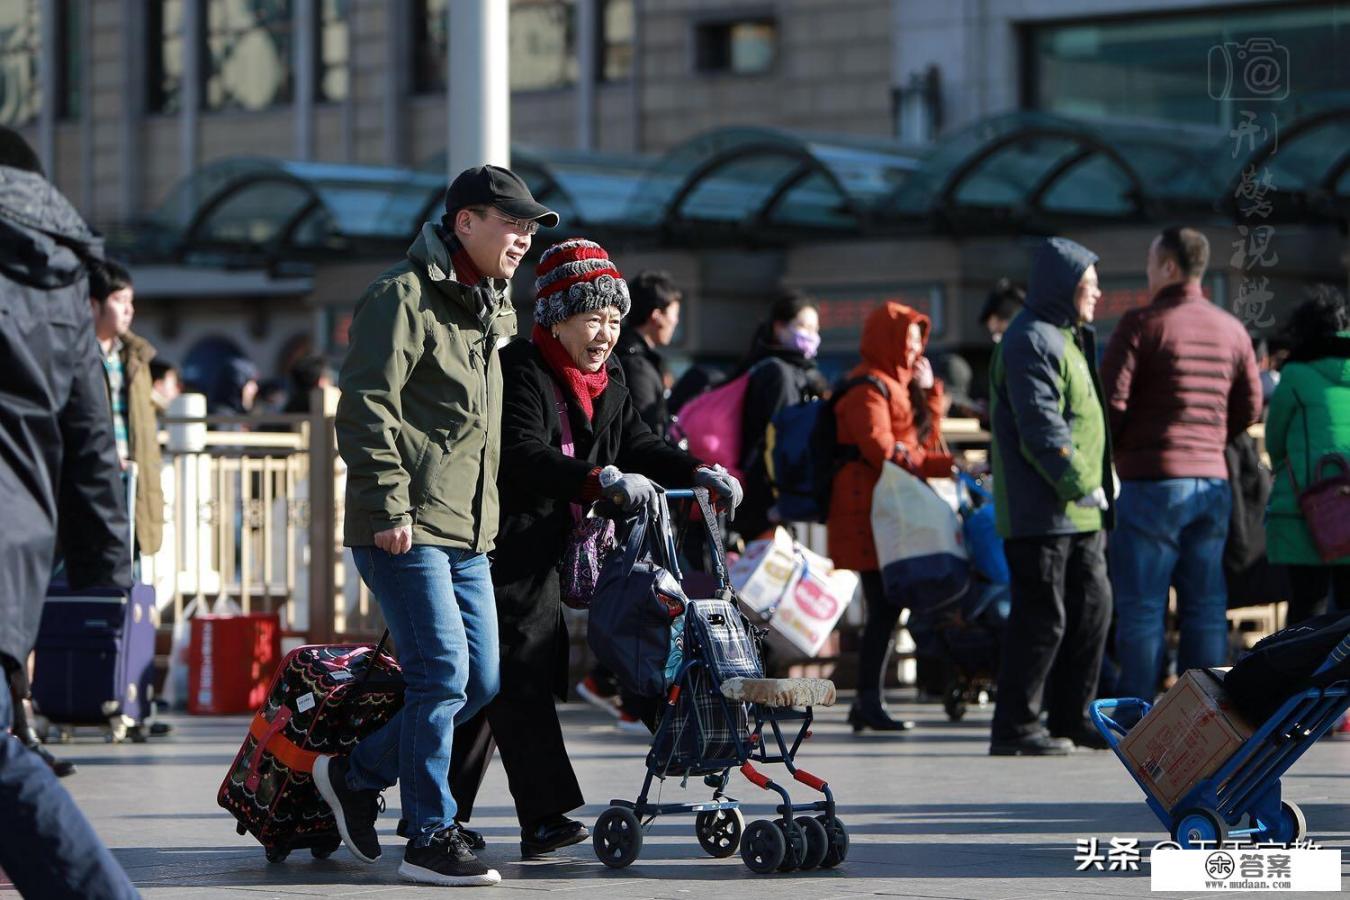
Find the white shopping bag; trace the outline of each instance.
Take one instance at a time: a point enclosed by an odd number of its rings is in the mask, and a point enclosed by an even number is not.
[[[860,577],[855,572],[834,568],[831,560],[798,546],[798,555],[804,564],[774,611],[769,623],[771,643],[780,644],[785,641],[795,650],[812,658],[818,654],[856,593]]]
[[[776,527],[771,538],[752,541],[746,547],[746,552],[729,568],[729,577],[744,606],[763,621],[770,617],[789,587],[797,577],[805,563],[795,551],[793,538],[783,527]]]
[[[915,615],[931,612],[959,598],[967,588],[970,568],[960,520],[953,507],[926,482],[888,461],[874,491],[872,513],[873,533],[887,598],[891,603],[908,607]]]

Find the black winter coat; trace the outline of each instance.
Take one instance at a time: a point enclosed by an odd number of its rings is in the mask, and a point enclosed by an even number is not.
[[[0,361],[0,502],[5,524],[0,530],[0,655],[10,665],[24,662],[35,640],[59,534],[71,587],[130,584],[129,525],[100,352],[94,335],[83,256],[102,257],[102,244],[63,196],[40,175],[0,166]]]
[[[660,437],[666,434],[670,421],[664,377],[664,362],[660,354],[634,329],[624,327],[613,354],[623,369],[626,383],[633,403],[644,422]]]
[[[608,388],[593,401],[594,417],[590,423],[571,398],[566,398],[577,458],[562,455],[562,433],[552,372],[533,343],[520,339],[501,351],[504,386],[502,422],[502,460],[498,482],[501,507],[500,528],[491,560],[501,645],[502,695],[509,698],[547,690],[565,696],[568,653],[567,633],[563,621],[558,567],[573,527],[570,503],[578,498],[589,473],[596,467],[613,464],[626,473],[641,473],[664,487],[690,487],[699,461],[656,436],[640,418],[624,383],[622,369],[611,357]]]

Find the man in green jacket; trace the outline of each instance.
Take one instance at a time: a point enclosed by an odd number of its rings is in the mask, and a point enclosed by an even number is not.
[[[475,858],[470,840],[455,823],[455,802],[447,784],[455,723],[469,719],[497,693],[499,682],[496,613],[488,562],[498,524],[497,483],[502,384],[497,347],[517,332],[508,284],[540,226],[555,227],[560,217],[535,201],[521,178],[501,167],[483,166],[462,172],[448,188],[441,224],[426,223],[403,261],[374,280],[356,306],[348,355],[340,372],[336,430],[339,451],[348,468],[344,537],[362,577],[376,597],[398,649],[406,685],[404,709],[385,726],[359,743],[349,757],[322,757],[313,768],[316,786],[333,811],[344,842],[357,858],[372,864],[381,854],[374,826],[381,790],[399,781],[407,846],[399,876],[415,882],[455,886],[495,884],[501,877]]]
[[[990,751],[992,755],[1065,755],[1076,745],[1105,747],[1088,720],[1088,707],[1095,694],[1111,617],[1111,588],[1107,579],[1105,530],[1111,526],[1112,504],[1109,435],[1098,377],[1092,321],[1099,292],[1095,254],[1075,242],[1059,237],[1044,240],[1034,255],[1025,308],[1013,319],[997,347],[991,366],[991,425],[996,514],[1011,575],[1011,613],[1003,641]],[[1048,730],[1039,723],[1043,700]]]

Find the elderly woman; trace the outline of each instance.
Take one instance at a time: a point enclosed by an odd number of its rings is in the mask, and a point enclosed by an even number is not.
[[[624,384],[621,369],[610,358],[630,303],[627,285],[601,246],[588,240],[571,239],[546,250],[538,263],[533,338],[512,344],[501,352],[504,384],[500,491],[501,520],[492,567],[501,642],[501,689],[496,699],[475,719],[456,729],[451,779],[460,821],[467,821],[494,742],[500,750],[522,830],[521,851],[526,858],[585,840],[588,829],[565,815],[584,802],[564,744],[553,697],[565,695],[569,645],[562,615],[559,568],[574,522],[572,506],[601,498],[601,469],[612,465],[625,473],[603,492],[630,510],[656,502],[658,484],[670,487],[704,486],[732,505],[739,503],[741,488],[734,478],[667,444],[643,422]],[[478,834],[467,832],[470,843],[482,844]]]

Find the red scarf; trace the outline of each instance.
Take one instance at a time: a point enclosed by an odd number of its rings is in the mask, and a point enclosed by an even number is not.
[[[482,274],[474,264],[469,254],[457,238],[452,236],[446,244],[451,253],[451,261],[454,271],[455,280],[459,283],[469,287],[477,286],[483,278]]]
[[[593,402],[608,386],[607,366],[594,373],[587,373],[580,370],[559,340],[537,323],[533,329],[531,338],[551,370],[557,375],[573,399],[584,413],[588,422],[593,420],[594,411]]]

